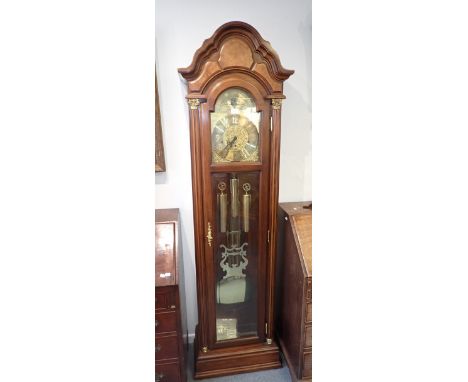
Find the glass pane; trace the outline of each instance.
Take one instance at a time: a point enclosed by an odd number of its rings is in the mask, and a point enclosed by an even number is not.
[[[257,336],[257,328],[258,322],[257,311],[258,233],[258,172],[243,173],[218,174],[212,174],[212,187],[215,195],[217,195],[215,202],[215,210],[217,214],[215,242],[215,252],[214,265],[216,281],[216,333],[217,341],[250,336]]]
[[[256,112],[256,105],[252,96],[246,91],[236,88],[230,88],[223,92],[218,98],[215,105],[215,111],[211,113],[212,163],[233,162],[254,162],[258,161],[260,112]]]

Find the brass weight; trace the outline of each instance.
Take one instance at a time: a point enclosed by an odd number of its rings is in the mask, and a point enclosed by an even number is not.
[[[221,192],[221,194],[218,194],[219,201],[220,221],[220,232],[226,232],[227,220],[227,194],[225,193],[224,192],[226,188],[226,183],[222,182],[218,183],[218,188]]]
[[[251,187],[249,183],[244,183],[243,186],[245,193],[243,196],[243,222],[244,232],[249,232],[249,220],[250,218],[249,213],[250,213],[251,195],[247,192],[250,191]]]

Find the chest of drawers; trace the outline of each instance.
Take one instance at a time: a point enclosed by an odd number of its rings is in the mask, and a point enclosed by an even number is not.
[[[179,216],[178,209],[160,209],[155,211],[156,242],[155,295],[155,358],[156,382],[186,382],[186,375],[187,333],[185,303],[185,297],[182,254],[181,256]]]
[[[278,228],[277,279],[276,323],[279,342],[290,371],[292,381],[310,381],[312,374],[312,250],[312,211],[304,206],[311,206],[310,202],[293,202],[291,203],[280,203],[278,219]]]

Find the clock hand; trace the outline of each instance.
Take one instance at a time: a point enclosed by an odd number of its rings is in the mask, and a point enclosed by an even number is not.
[[[226,148],[231,148],[232,146],[235,142],[237,140],[237,136],[235,136],[226,146]]]
[[[237,136],[235,136],[225,147],[221,152],[221,157],[224,158],[227,156],[229,150],[235,142],[237,140]]]

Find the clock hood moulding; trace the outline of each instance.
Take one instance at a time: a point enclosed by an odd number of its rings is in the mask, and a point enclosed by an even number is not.
[[[265,87],[270,95],[268,98],[285,98],[283,94],[283,82],[290,77],[294,72],[283,67],[277,54],[268,41],[264,40],[256,29],[247,23],[235,21],[224,24],[218,28],[210,38],[205,40],[202,45],[195,53],[191,65],[177,70],[188,83],[188,98],[205,98],[203,93],[208,84],[219,75],[229,72],[241,72],[252,76],[259,80]]]

